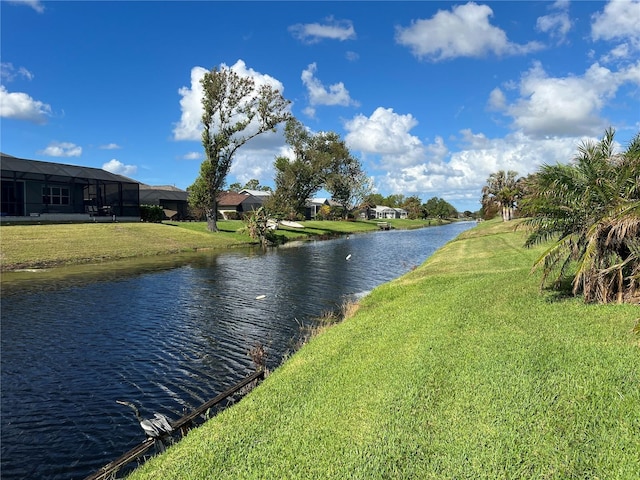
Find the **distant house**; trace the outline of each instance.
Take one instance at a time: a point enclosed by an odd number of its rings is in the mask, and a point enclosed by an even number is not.
[[[3,222],[32,220],[45,221],[101,221],[117,217],[121,220],[139,221],[139,183],[134,180],[96,168],[26,159],[19,158],[1,153],[1,189],[0,215]]]
[[[318,214],[323,206],[340,207],[341,205],[337,202],[329,198],[317,197],[307,201],[305,205],[305,219],[314,219]]]
[[[378,205],[373,208],[368,209],[368,213],[367,217],[370,219],[403,219],[408,217],[408,213],[405,209],[399,208],[395,208],[379,205]]]
[[[305,205],[305,219],[314,219],[317,215],[322,207],[325,205],[329,205],[329,200],[326,198],[314,198],[307,201]]]
[[[188,192],[173,186],[153,186],[140,184],[140,205],[157,205],[162,207],[165,215],[165,219],[174,220],[183,220],[188,218]]]
[[[227,192],[223,192],[218,197],[217,211],[225,219],[229,219],[234,217],[239,218],[243,217],[244,215],[260,208],[263,204],[263,199],[257,197],[247,193]]]

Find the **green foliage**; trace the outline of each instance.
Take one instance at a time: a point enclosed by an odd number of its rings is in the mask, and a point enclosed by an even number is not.
[[[487,185],[482,188],[482,198],[481,202],[484,208],[485,219],[493,218],[494,212],[502,212],[503,221],[508,221],[514,219],[514,211],[517,205],[518,200],[523,197],[523,178],[517,178],[517,172],[501,170],[492,174],[487,180]]]
[[[246,228],[251,238],[258,240],[262,246],[265,246],[277,243],[277,238],[270,226],[270,217],[267,211],[264,207],[261,207],[255,210],[245,217]]]
[[[543,269],[543,282],[551,278],[553,287],[560,288],[565,278],[572,278],[573,294],[583,294],[586,302],[640,301],[640,134],[636,135],[626,151],[618,155],[614,153],[614,130],[610,128],[599,142],[586,141],[580,147],[572,164],[543,165],[537,173],[528,180],[529,195],[525,203],[530,216],[524,224],[531,231],[525,245],[530,246],[551,240],[552,244],[535,263],[533,267]]]
[[[243,186],[237,182],[230,185],[228,190],[234,192],[239,192],[246,189],[246,190],[265,191],[272,192],[271,187],[267,186],[260,185],[259,179],[251,179]]]
[[[294,158],[278,157],[274,164],[276,172],[275,182],[276,190],[268,207],[285,218],[292,218],[304,217],[306,202],[311,198],[323,187],[332,195],[332,199],[342,206],[345,217],[371,192],[372,186],[371,181],[365,173],[359,160],[352,156],[344,141],[335,132],[322,132],[314,135],[296,119],[290,118],[285,128],[285,137],[294,153]]]
[[[141,221],[146,222],[155,223],[159,223],[163,221],[164,217],[164,211],[162,207],[158,205],[140,205],[140,213]]]
[[[457,210],[450,204],[443,199],[436,197],[431,197],[422,207],[422,212],[425,218],[438,218],[440,219],[457,217]]]

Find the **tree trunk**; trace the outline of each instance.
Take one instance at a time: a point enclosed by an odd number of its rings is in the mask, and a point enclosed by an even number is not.
[[[217,223],[217,202],[214,202],[212,208],[206,209],[207,225],[207,230],[211,232],[218,232]]]

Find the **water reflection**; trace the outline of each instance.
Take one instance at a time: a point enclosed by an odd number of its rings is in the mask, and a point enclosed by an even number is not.
[[[4,275],[1,306],[2,318],[2,393],[1,466],[3,479],[33,478],[54,479],[82,478],[144,439],[129,409],[115,403],[116,398],[141,403],[143,416],[157,411],[175,419],[245,377],[253,368],[247,352],[258,341],[268,346],[270,367],[276,366],[298,339],[300,324],[341,304],[344,297],[365,292],[423,262],[432,252],[472,224],[457,224],[412,231],[378,232],[266,251],[250,250],[175,256],[171,258],[78,267],[61,271],[12,274],[10,283]]]

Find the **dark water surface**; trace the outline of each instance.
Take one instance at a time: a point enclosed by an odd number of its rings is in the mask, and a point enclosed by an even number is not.
[[[60,269],[53,272],[26,272],[3,275],[1,307],[1,479],[82,479],[145,439],[130,409],[115,403],[116,398],[141,404],[143,417],[159,411],[174,420],[241,380],[255,369],[247,353],[258,341],[268,347],[269,367],[275,367],[286,353],[291,352],[300,334],[300,324],[309,325],[317,315],[337,308],[345,298],[362,294],[410,270],[474,223],[468,222],[408,231],[390,231],[355,235],[327,241],[306,242],[265,251],[243,250]]]

